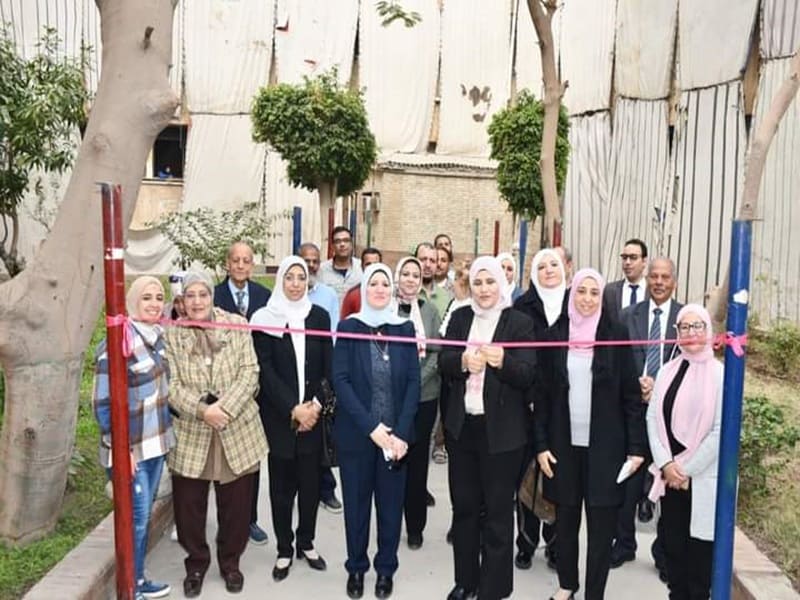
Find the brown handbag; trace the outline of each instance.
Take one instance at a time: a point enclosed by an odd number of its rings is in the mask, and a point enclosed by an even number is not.
[[[534,458],[527,467],[518,491],[518,498],[521,503],[538,517],[541,521],[550,524],[555,523],[556,517],[555,504],[545,498],[542,491],[542,474],[539,468],[537,460]]]

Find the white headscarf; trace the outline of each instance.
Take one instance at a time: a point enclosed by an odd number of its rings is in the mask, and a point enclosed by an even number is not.
[[[308,285],[301,299],[294,301],[290,300],[286,297],[283,286],[284,279],[289,269],[297,265],[302,268],[308,283],[308,270],[305,261],[300,257],[292,255],[284,258],[280,263],[275,282],[275,286],[266,306],[255,311],[251,318],[250,323],[254,325],[282,328],[287,326],[292,329],[304,329],[305,321],[312,308],[312,304],[308,297]],[[305,361],[306,339],[305,334],[293,332],[290,335],[295,354],[296,370],[298,385],[299,403],[304,401],[305,387]],[[279,338],[283,337],[283,331],[265,331],[269,335]]]
[[[496,257],[502,267],[503,261],[507,260],[511,261],[513,266],[514,274],[511,282],[506,284],[510,287],[510,296],[513,300],[515,291],[517,287],[517,264],[515,259],[512,254],[507,252],[502,252],[504,253],[499,253]],[[503,269],[503,274],[505,278],[505,269]]]
[[[375,328],[385,325],[399,325],[409,320],[399,316],[393,298],[386,306],[381,309],[376,309],[368,304],[366,296],[366,292],[370,279],[378,272],[383,273],[386,277],[391,288],[393,282],[392,273],[388,266],[382,263],[374,263],[368,266],[363,275],[360,288],[361,302],[361,310],[350,317],[355,318],[370,327]]]
[[[552,326],[557,320],[561,314],[566,288],[566,279],[565,268],[557,251],[551,248],[547,248],[541,250],[534,255],[531,265],[531,282],[542,301],[548,326]],[[547,255],[554,256],[558,263],[558,268],[561,274],[561,282],[556,287],[550,288],[543,287],[538,280],[538,268],[540,263],[544,260]]]
[[[410,305],[410,319],[414,325],[416,338],[425,340],[426,334],[417,296],[422,285],[421,274],[422,269],[419,260],[414,257],[411,256],[401,259],[398,263],[395,270],[395,296],[398,300],[397,309],[399,315],[400,301]],[[410,262],[416,264],[420,271],[420,275],[419,284],[413,296],[409,298],[402,295],[399,283],[401,273],[404,266]],[[420,359],[424,358],[426,354],[426,342],[418,342],[418,355]]]
[[[480,256],[471,265],[469,274],[471,293],[471,298],[470,303],[474,313],[479,318],[492,318],[499,314],[504,309],[511,306],[511,287],[507,285],[507,281],[501,264],[498,258],[490,256]],[[472,283],[477,273],[483,270],[488,271],[498,282],[500,286],[500,294],[497,303],[492,307],[485,309],[480,307],[474,299],[475,290],[473,288]]]

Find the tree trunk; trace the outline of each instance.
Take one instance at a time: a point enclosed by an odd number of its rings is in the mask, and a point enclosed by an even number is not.
[[[335,206],[337,181],[320,181],[317,185],[320,203],[322,233],[321,238],[323,254],[330,255],[332,250],[332,240],[329,239],[329,233],[331,226],[329,217],[331,208]]]
[[[557,9],[556,0],[526,0],[539,41],[544,87],[544,116],[543,131],[540,155],[540,166],[545,209],[544,226],[543,230],[546,244],[552,244],[555,224],[561,222],[561,212],[556,180],[555,155],[560,104],[566,87],[560,80],[556,69],[555,52],[552,30],[552,18]]]
[[[173,13],[177,0],[95,0],[101,15],[103,50],[102,75],[85,134],[70,181],[51,232],[26,270],[0,287],[0,358],[6,379],[5,419],[0,439],[0,537],[11,543],[23,543],[44,536],[54,525],[59,514],[73,445],[82,356],[89,342],[100,307],[103,271],[100,197],[96,182],[107,181],[123,185],[123,228],[127,228],[134,210],[146,158],[158,133],[164,128],[179,103],[167,80],[171,56]]]
[[[738,220],[752,220],[756,219],[761,181],[768,150],[774,137],[781,119],[796,96],[800,85],[800,49],[798,49],[791,61],[788,76],[773,99],[767,111],[761,119],[753,137],[745,163],[744,185]],[[707,307],[717,330],[724,329],[727,316],[729,277],[729,266],[722,284],[707,293]]]

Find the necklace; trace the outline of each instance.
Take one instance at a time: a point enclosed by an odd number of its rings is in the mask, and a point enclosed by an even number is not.
[[[389,360],[388,347],[388,341],[380,343],[376,340],[373,339],[372,342],[381,355],[382,359],[386,362],[390,361]],[[373,330],[373,334],[380,337],[382,334],[380,330]]]

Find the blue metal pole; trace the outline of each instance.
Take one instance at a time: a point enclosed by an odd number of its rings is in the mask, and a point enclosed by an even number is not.
[[[293,228],[292,251],[295,256],[299,253],[299,248],[302,242],[302,208],[299,206],[293,206]]]
[[[353,247],[357,239],[357,212],[355,208],[351,208],[349,214],[349,228],[351,233],[351,237],[353,241]]]
[[[520,219],[519,244],[519,258],[518,262],[519,284],[520,289],[524,289],[524,276],[526,252],[528,229],[527,221],[524,219]]]
[[[736,356],[731,347],[727,346],[725,352],[725,363],[722,418],[720,440],[712,582],[712,600],[728,600],[731,596],[734,538],[736,516],[737,486],[744,378],[745,372],[745,356]],[[727,331],[737,336],[745,334],[747,321],[752,234],[752,221],[736,220],[733,224],[732,233]]]

